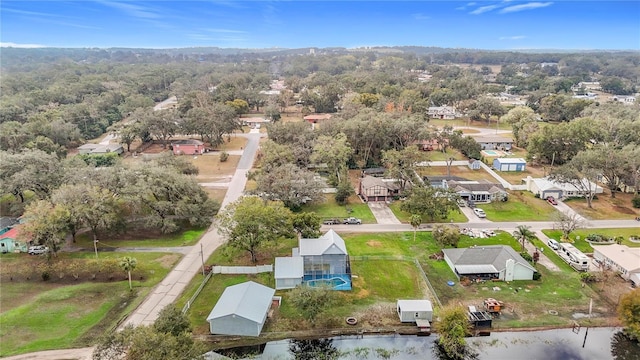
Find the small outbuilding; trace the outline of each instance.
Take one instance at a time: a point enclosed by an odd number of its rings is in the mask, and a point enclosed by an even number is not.
[[[180,140],[175,140],[171,142],[171,144],[174,155],[190,155],[203,154],[205,151],[205,146],[203,142],[199,140],[195,139],[184,139]]]
[[[481,168],[481,164],[480,160],[474,159],[470,159],[468,163],[468,167],[473,170],[478,170]]]
[[[493,160],[493,169],[499,171],[525,171],[526,165],[526,161],[521,158],[497,158]]]
[[[303,258],[299,256],[295,257],[276,257],[275,260],[275,269],[274,269],[275,285],[276,290],[289,289],[295,288],[297,286],[302,284],[304,275],[304,267]]]
[[[432,321],[433,314],[433,310],[432,303],[428,300],[397,300],[397,312],[401,322],[406,323],[416,322],[418,320],[428,321]]]
[[[260,284],[250,281],[240,284],[227,287],[214,307],[208,316],[207,321],[210,325],[210,334],[249,336],[259,336],[267,318],[268,313],[272,303],[275,290]]]

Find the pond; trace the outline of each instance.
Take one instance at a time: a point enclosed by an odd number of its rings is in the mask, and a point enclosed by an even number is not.
[[[563,329],[540,331],[514,332],[492,332],[490,336],[467,338],[467,342],[478,354],[478,360],[499,360],[503,359],[532,360],[536,359],[549,360],[640,360],[640,345],[636,342],[631,342],[616,328],[583,328],[576,332],[571,329]],[[250,357],[254,359],[273,360],[282,360],[295,359],[290,350],[292,344],[296,351],[307,355],[299,358],[312,359],[357,359],[361,360],[386,359],[409,360],[417,359],[428,360],[438,360],[432,349],[437,336],[366,335],[360,336],[337,337],[329,339],[299,341],[293,340],[286,340],[270,342],[247,352],[245,347],[244,357],[253,352]],[[316,352],[324,355],[320,357],[309,357],[309,352]]]

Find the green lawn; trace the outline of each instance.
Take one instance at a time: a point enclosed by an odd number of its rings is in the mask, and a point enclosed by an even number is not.
[[[499,222],[503,221],[507,222],[512,221],[549,221],[553,220],[553,216],[557,212],[555,208],[540,200],[535,198],[531,193],[515,191],[509,193],[509,199],[505,202],[495,202],[488,204],[479,204],[478,207],[483,209],[487,214],[488,219]]]
[[[347,217],[353,216],[361,219],[363,223],[376,223],[376,219],[371,212],[367,204],[355,201],[352,198],[349,204],[343,205],[338,205],[335,200],[333,194],[327,194],[325,202],[316,204],[304,205],[301,210],[307,212],[314,212],[323,219],[338,218],[341,220]]]
[[[133,291],[129,291],[126,275],[123,274],[120,281],[104,282],[80,280],[75,281],[65,277],[63,282],[56,279],[44,282],[38,278],[21,281],[3,281],[0,285],[0,301],[2,308],[0,315],[0,341],[3,345],[0,349],[0,357],[44,350],[91,346],[105,331],[110,331],[136,307],[175,264],[180,256],[172,254],[158,253],[101,253],[100,258],[120,258],[124,256],[132,256],[138,260],[138,267],[133,272]],[[2,266],[16,266],[27,261],[32,262],[35,268],[39,259],[25,255],[11,258],[2,257]],[[60,261],[86,258],[91,259],[94,254],[79,252],[60,255]]]
[[[452,157],[456,160],[466,160],[466,157],[457,150],[448,147],[445,153],[439,150],[435,150],[426,152],[426,154],[428,161],[444,161]]]
[[[162,234],[150,232],[142,232],[129,234],[125,234],[108,238],[99,237],[98,247],[99,251],[103,249],[107,250],[118,247],[177,247],[194,245],[208,229],[205,228],[187,230],[174,234]],[[93,249],[93,239],[91,233],[87,232],[76,236],[76,242],[74,246],[80,247],[88,249]]]
[[[403,201],[399,200],[400,201],[395,201],[390,204],[389,207],[397,218],[403,223],[410,223],[411,214],[401,210],[400,207]],[[453,210],[455,211],[451,211],[446,219],[439,219],[434,222],[451,222],[462,223],[468,221],[467,217],[461,212],[457,210]],[[423,219],[423,222],[428,223],[430,219]]]

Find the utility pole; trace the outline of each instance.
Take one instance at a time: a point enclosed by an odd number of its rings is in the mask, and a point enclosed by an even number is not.
[[[202,265],[202,273],[204,277],[205,275],[205,269],[203,253],[203,247],[202,243],[200,243],[201,251],[200,250]]]
[[[98,258],[98,254],[97,245],[98,241],[96,238],[94,241],[94,248],[96,260]]]

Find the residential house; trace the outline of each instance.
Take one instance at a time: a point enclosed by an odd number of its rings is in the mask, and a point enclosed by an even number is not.
[[[437,139],[424,139],[422,140],[417,140],[412,142],[412,144],[417,146],[419,150],[426,151],[440,150],[440,145]],[[448,143],[448,139],[443,140]]]
[[[456,112],[455,108],[450,106],[433,106],[428,108],[428,115],[430,118],[439,119],[455,119],[457,115]]]
[[[429,175],[423,177],[423,181],[431,186],[435,188],[448,188],[448,181],[468,181],[468,179],[456,176],[443,176]]]
[[[351,290],[351,271],[349,257],[344,240],[333,230],[330,230],[318,239],[300,239],[298,248],[293,248],[293,255],[302,257],[304,269],[304,282],[310,286],[316,286],[326,284],[330,285],[334,290]]]
[[[515,95],[504,92],[501,92],[497,97],[497,98],[501,103],[511,105],[524,105],[526,104],[519,95]]]
[[[525,171],[526,167],[526,161],[521,158],[496,158],[493,162],[493,169],[499,171]]]
[[[473,139],[481,146],[481,150],[496,150],[511,151],[513,143],[513,139],[500,136],[478,136]]]
[[[625,245],[614,244],[608,245],[592,245],[593,249],[593,258],[603,264],[604,266],[609,267],[619,273],[621,277],[634,283],[635,287],[640,286],[640,248],[632,248]]]
[[[385,179],[383,178],[365,175],[365,176],[359,179],[358,194],[365,202],[386,201],[390,201],[394,199],[394,197],[399,196],[401,188],[399,180],[393,179]]]
[[[570,183],[564,183],[552,180],[548,178],[533,178],[529,176],[525,179],[526,189],[529,191],[539,196],[540,198],[545,199],[550,196],[552,196],[557,199],[576,197],[585,197],[585,191],[576,187],[576,186]],[[583,178],[582,183],[597,194],[603,193],[603,188],[596,184]]]
[[[332,115],[330,114],[312,114],[305,116],[303,119],[308,122],[314,124],[327,120],[331,119]]]
[[[82,145],[78,147],[79,154],[99,154],[114,153],[121,154],[125,151],[121,144],[94,144],[88,143]]]
[[[596,90],[600,90],[602,89],[600,84],[599,81],[595,81],[591,82],[580,82],[576,85],[573,85],[571,88],[572,91],[576,91],[589,90],[593,91]]]
[[[443,184],[444,188],[452,190],[459,195],[461,199],[478,203],[489,203],[493,201],[504,201],[508,198],[508,194],[503,185],[499,183],[493,183],[487,180],[484,179],[476,181],[466,180],[462,181],[452,180],[445,180]]]
[[[418,320],[432,321],[433,313],[433,309],[431,301],[427,300],[397,300],[397,304],[396,309],[401,322],[405,323],[406,322],[412,323]]]
[[[274,276],[275,280],[275,286],[276,290],[286,289],[290,289],[302,284],[304,276],[304,271],[303,258],[299,256],[292,257],[276,257],[275,260]]]
[[[631,95],[615,95],[610,98],[612,100],[610,101],[618,102],[626,104],[632,104],[636,101],[636,97]]]
[[[536,270],[511,247],[503,245],[494,245],[490,246],[476,246],[468,248],[461,248],[443,249],[444,257],[446,262],[458,278],[465,277],[474,280],[492,280],[494,279],[506,281],[523,280],[532,280]]]
[[[194,139],[184,139],[182,140],[175,140],[171,142],[171,145],[174,155],[190,155],[203,154],[206,149],[204,144],[202,141]]]
[[[18,219],[17,218],[9,217],[0,217],[0,235],[5,233],[9,231],[12,228],[19,223]]]
[[[473,170],[479,170],[481,167],[481,161],[476,159],[469,159],[468,163],[468,167]]]
[[[254,336],[255,337],[259,336],[266,321],[269,310],[271,307],[275,290],[252,281],[251,281],[227,287],[208,316],[207,321],[210,325],[210,333],[224,335]]]
[[[363,177],[369,175],[369,176],[380,177],[384,176],[385,171],[386,173],[386,168],[382,167],[378,167],[374,168],[369,168],[365,169],[362,171],[362,175]]]
[[[242,125],[251,127],[252,128],[259,128],[264,124],[268,123],[271,121],[264,118],[256,117],[250,117],[248,118],[240,118],[239,121],[240,121]]]
[[[0,234],[0,253],[26,252],[27,252],[27,245],[25,242],[18,240],[18,235],[19,227],[13,227],[5,233]]]

